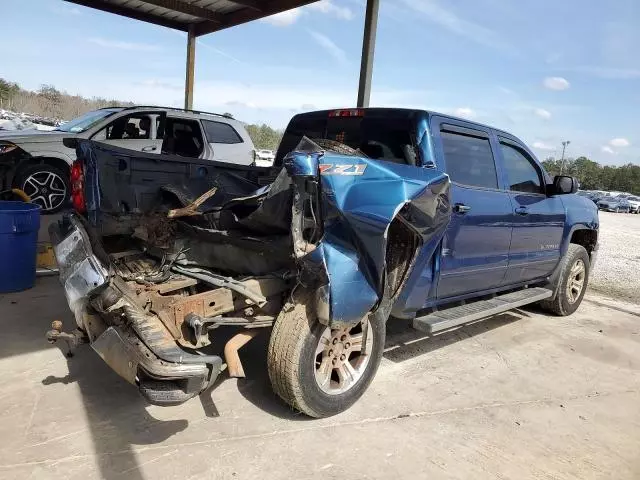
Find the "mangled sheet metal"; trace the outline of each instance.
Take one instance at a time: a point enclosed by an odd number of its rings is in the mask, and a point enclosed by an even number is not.
[[[309,253],[300,256],[299,261],[319,282],[317,305],[320,321],[336,326],[354,323],[361,320],[382,298],[384,290],[385,258],[389,226],[398,215],[420,238],[419,255],[431,257],[439,244],[450,220],[451,210],[449,197],[450,183],[448,176],[431,169],[378,161],[361,157],[322,152],[320,148],[307,140],[285,158],[285,167],[296,183],[297,188],[303,188],[296,178],[320,178],[319,195],[323,234],[316,247]],[[410,275],[420,275],[413,270]]]
[[[179,252],[176,265],[192,265],[237,275],[261,275],[286,272],[298,276],[299,283],[307,284],[310,278],[317,294],[317,313],[322,322],[338,326],[357,322],[384,300],[388,233],[394,219],[403,222],[418,240],[414,257],[431,258],[441,240],[451,216],[449,177],[433,169],[370,159],[345,146],[321,146],[306,139],[285,160],[284,167],[270,185],[261,188],[250,167],[218,166],[204,174],[197,169],[204,168],[200,162],[176,160],[174,165],[162,158],[89,142],[81,144],[87,168],[87,182],[95,184],[89,190],[96,197],[87,199],[88,212],[95,223],[107,212],[123,223],[125,216],[122,212],[138,214],[137,222],[154,211],[167,195],[175,202],[171,208],[185,207],[215,186],[217,192],[198,206],[199,215],[177,219],[164,219],[172,223],[173,253]],[[425,267],[419,263],[408,272],[407,286]]]

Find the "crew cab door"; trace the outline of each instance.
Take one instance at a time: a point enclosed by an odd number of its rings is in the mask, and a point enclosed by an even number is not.
[[[505,286],[542,278],[550,275],[560,259],[560,252],[566,216],[564,206],[560,198],[546,195],[546,184],[542,169],[525,147],[514,140],[498,135],[500,160],[504,184],[508,192],[513,210],[511,221],[513,228],[507,273],[505,280]]]
[[[433,116],[431,127],[438,164],[450,177],[452,182],[451,199],[453,210],[452,218],[443,240],[437,295],[438,300],[499,287],[503,281],[507,270],[511,232],[512,207],[508,192],[500,189],[498,173],[494,157],[495,153],[490,130],[463,122]]]
[[[122,115],[114,119],[106,126],[94,134],[90,139],[93,140],[128,149],[150,153],[155,153],[160,154],[163,141],[166,113],[163,111],[151,111],[139,112]]]

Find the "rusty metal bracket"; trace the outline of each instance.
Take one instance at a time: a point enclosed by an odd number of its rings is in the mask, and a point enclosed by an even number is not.
[[[81,344],[88,343],[88,339],[84,333],[78,329],[77,329],[70,333],[63,332],[63,323],[58,320],[52,322],[51,329],[46,334],[46,338],[49,343],[55,343],[59,340],[66,342],[68,350],[65,356],[69,358],[73,356],[73,351]]]
[[[239,357],[238,350],[246,344],[258,334],[260,330],[247,330],[237,334],[227,342],[224,348],[224,356],[228,369],[230,377],[241,378],[245,378],[244,370],[241,361]]]

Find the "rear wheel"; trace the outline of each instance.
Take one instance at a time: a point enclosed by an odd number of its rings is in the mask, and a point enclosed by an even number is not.
[[[589,257],[585,248],[580,245],[574,244],[570,244],[567,252],[562,260],[560,265],[559,282],[556,297],[552,300],[545,300],[540,303],[543,308],[557,315],[564,316],[570,315],[577,310],[584,296],[588,283],[590,267]]]
[[[14,183],[30,197],[32,203],[40,205],[43,213],[54,213],[60,211],[66,203],[70,190],[69,176],[59,168],[55,166],[47,164],[38,164],[27,167],[19,172]]]
[[[376,312],[369,314],[362,320],[352,327],[336,329],[329,328],[318,321],[309,300],[313,297],[307,292],[298,292],[291,303],[284,308],[275,323],[271,336],[268,353],[268,372],[274,391],[289,405],[307,415],[318,418],[331,416],[346,410],[361,397],[371,383],[382,357],[385,335],[385,320],[381,314]]]

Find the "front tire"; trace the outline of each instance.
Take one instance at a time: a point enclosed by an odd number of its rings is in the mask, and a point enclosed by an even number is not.
[[[69,175],[56,166],[45,164],[35,164],[27,167],[20,171],[16,177],[14,182],[17,187],[29,195],[31,202],[40,205],[44,214],[50,214],[55,213],[63,209],[67,202],[70,192],[70,182]]]
[[[559,276],[559,282],[556,295],[554,299],[540,302],[541,307],[559,316],[566,316],[575,312],[579,306],[583,298],[587,288],[590,269],[590,263],[589,256],[585,248],[580,245],[574,244],[570,244],[567,252],[561,261]]]
[[[268,371],[273,389],[290,406],[311,417],[320,418],[331,416],[346,410],[360,398],[369,386],[376,372],[382,357],[385,338],[386,320],[380,312],[369,313],[359,324],[347,329],[330,329],[317,320],[312,302],[313,295],[302,289],[297,289],[291,302],[284,306],[274,325],[268,349]]]

